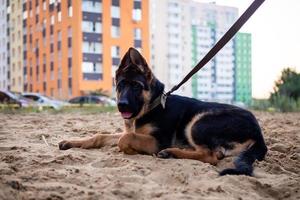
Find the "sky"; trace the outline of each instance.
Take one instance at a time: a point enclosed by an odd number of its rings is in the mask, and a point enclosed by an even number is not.
[[[294,68],[298,72],[300,72],[300,0],[266,0],[263,4],[242,28],[240,32],[247,32],[252,34],[252,92],[254,98],[268,98],[273,89],[274,83],[280,76],[282,69],[288,67]],[[196,0],[200,2],[216,2],[217,5],[225,5],[239,8],[239,14],[242,14],[253,1],[254,0]]]

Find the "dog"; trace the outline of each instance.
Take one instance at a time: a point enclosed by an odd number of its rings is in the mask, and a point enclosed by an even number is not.
[[[117,145],[121,151],[127,154],[140,154],[157,155],[157,157],[165,159],[169,158],[188,159],[192,159],[215,165],[222,159],[229,156],[237,156],[233,168],[227,168],[220,172],[220,175],[247,175],[251,176],[253,172],[253,164],[255,160],[263,160],[267,151],[263,136],[259,125],[253,114],[249,111],[232,105],[209,102],[205,102],[190,98],[177,95],[169,95],[165,102],[160,102],[164,93],[164,84],[159,81],[154,75],[142,55],[135,48],[129,48],[121,61],[116,73],[117,106],[119,111],[124,119],[125,129],[124,133],[112,134],[98,134],[91,138],[80,140],[66,140],[59,143],[59,149],[64,150],[76,147],[85,149],[94,148],[99,148],[109,145]]]

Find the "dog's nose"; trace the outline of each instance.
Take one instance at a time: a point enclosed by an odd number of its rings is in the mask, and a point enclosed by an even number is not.
[[[127,99],[120,99],[118,102],[118,107],[123,107],[123,108],[129,105],[129,103]]]

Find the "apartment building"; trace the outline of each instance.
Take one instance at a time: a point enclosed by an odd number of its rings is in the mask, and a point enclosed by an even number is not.
[[[190,0],[167,0],[165,1],[153,0],[151,4],[151,64],[154,71],[158,77],[165,83],[168,90],[176,84],[180,82],[183,78],[205,55],[223,35],[235,21],[238,17],[238,9],[233,7],[224,6],[220,6],[213,3],[201,3]],[[199,99],[209,101],[215,101],[231,103],[236,100],[236,66],[236,51],[235,40],[231,40],[212,60],[187,83],[177,93],[189,96]],[[248,48],[248,46],[243,46],[243,48]]]
[[[184,75],[188,73],[192,65],[190,55],[191,44],[190,40],[191,32],[190,26],[191,22],[190,15],[190,0],[167,0],[163,1],[157,0],[152,0],[150,6],[151,18],[150,27],[151,37],[151,66],[156,76],[165,84],[166,90],[170,89],[181,81]],[[190,88],[191,81],[189,81],[180,88],[176,93],[191,95],[191,86]]]
[[[8,26],[9,38],[8,36],[9,43],[8,48],[9,46],[9,54],[8,58],[10,70],[10,90],[16,92],[22,92],[23,90],[23,28],[22,24],[23,18],[23,14],[22,1],[18,0],[11,0],[6,2],[10,3],[8,5],[8,13],[7,13],[9,28]]]
[[[130,1],[120,0],[31,0],[27,1],[23,1],[23,6],[24,18],[23,22],[24,60],[24,91],[39,92],[51,96],[64,99],[101,89],[111,95],[114,86],[113,77],[121,57],[127,50],[131,46],[138,48],[148,60],[150,54],[148,45],[149,43],[148,0],[134,0]]]
[[[9,89],[9,73],[8,56],[9,55],[8,46],[7,34],[9,34],[7,30],[8,26],[7,13],[7,1],[5,0],[1,0],[0,13],[0,88],[1,90],[5,90]]]
[[[252,99],[252,86],[251,82],[252,78],[251,61],[251,34],[247,33],[238,33],[235,38],[235,92],[235,101],[238,102],[243,102],[247,104],[250,104]]]
[[[193,77],[192,85],[193,97],[208,101],[216,101],[230,103],[234,101],[235,81],[235,53],[234,40],[230,40],[223,48],[204,68]],[[238,17],[238,9],[236,8],[224,6],[218,6],[212,3],[204,4],[193,2],[191,8],[192,21],[191,21],[193,40],[192,42],[193,46],[192,51],[193,65],[196,65],[214,45],[225,33]]]

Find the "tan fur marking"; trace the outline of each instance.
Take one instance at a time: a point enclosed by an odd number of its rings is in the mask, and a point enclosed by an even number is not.
[[[151,135],[151,133],[153,133],[157,128],[153,126],[153,125],[149,123],[150,124],[146,124],[136,129],[136,133],[141,134]]]
[[[168,148],[162,151],[166,151],[170,153],[177,158],[182,159],[191,159],[198,160],[203,162],[213,164],[211,165],[216,165],[218,162],[217,154],[209,149],[198,145],[198,149],[196,150],[188,149],[172,148]]]
[[[140,118],[141,117],[146,113],[147,113],[149,104],[151,98],[151,94],[150,91],[143,90],[142,95],[144,99],[144,104],[141,109],[139,113],[136,117],[136,119]]]
[[[130,134],[126,134],[121,137],[118,143],[120,150],[127,154],[140,153],[152,154],[157,153],[158,149],[157,144],[157,142],[155,138],[149,135],[133,133],[128,133]]]
[[[198,147],[198,146],[194,141],[192,137],[192,129],[193,125],[203,117],[206,113],[199,113],[201,114],[196,114],[192,119],[187,125],[185,129],[185,134],[188,141],[191,146],[195,149],[199,148]]]
[[[100,148],[104,146],[112,146],[117,145],[117,143],[119,139],[124,133],[118,133],[116,134],[97,134],[90,138],[78,140],[74,140],[64,141],[60,142],[63,144],[67,144],[70,145],[70,148],[81,148],[85,149],[96,148]]]
[[[127,133],[134,133],[135,131],[134,119],[124,119],[125,131]]]

